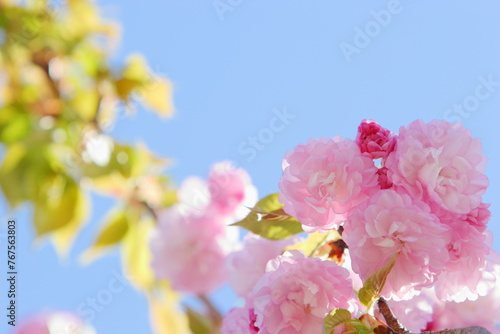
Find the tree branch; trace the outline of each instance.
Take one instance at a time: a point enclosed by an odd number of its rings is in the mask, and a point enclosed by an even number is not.
[[[398,334],[417,334],[419,333],[412,333],[404,328],[394,316],[391,311],[385,299],[381,297],[378,301],[378,305],[379,309],[383,316],[388,326]],[[453,329],[449,329],[437,331],[425,331],[419,334],[492,334],[485,328],[478,326],[473,326],[469,327]]]

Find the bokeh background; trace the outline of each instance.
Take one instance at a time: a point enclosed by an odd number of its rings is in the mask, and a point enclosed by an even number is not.
[[[500,19],[500,2],[482,0],[472,1],[348,1],[170,0],[162,1],[102,0],[96,2],[105,17],[117,20],[123,27],[121,43],[113,54],[113,62],[122,63],[127,55],[134,52],[143,53],[154,71],[169,78],[173,82],[176,113],[173,119],[161,120],[153,114],[139,111],[134,115],[121,117],[109,134],[125,142],[143,141],[158,155],[174,158],[169,172],[177,184],[190,175],[205,176],[212,163],[227,159],[248,170],[261,197],[277,191],[284,152],[313,137],[355,137],[357,126],[362,119],[369,118],[394,131],[415,119],[460,121],[482,140],[485,155],[490,159],[486,168],[491,185],[483,200],[492,204],[490,227],[496,237],[494,248],[500,252],[500,152]],[[95,298],[121,270],[118,250],[85,267],[78,262],[78,257],[88,245],[101,218],[113,204],[113,200],[93,194],[93,210],[88,224],[79,236],[68,259],[60,260],[49,242],[34,243],[34,233],[30,224],[30,209],[25,206],[13,212],[1,201],[2,221],[13,216],[18,222],[19,320],[42,309],[77,311],[90,298]],[[151,333],[146,299],[128,285],[94,316],[92,322],[98,333]],[[237,300],[228,288],[222,288],[213,295],[216,305],[225,313]],[[0,333],[9,332],[5,321],[1,321]]]

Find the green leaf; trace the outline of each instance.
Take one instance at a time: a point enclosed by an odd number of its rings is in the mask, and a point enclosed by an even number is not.
[[[383,288],[385,284],[387,277],[396,263],[397,253],[395,253],[387,263],[383,267],[379,269],[368,278],[361,289],[359,290],[358,297],[361,303],[368,308],[372,307],[373,302],[378,299]]]
[[[186,307],[185,310],[188,318],[190,331],[194,334],[203,334],[212,333],[212,329],[211,323],[208,318],[207,318],[198,312],[189,307]]]
[[[159,77],[154,77],[151,81],[139,90],[139,93],[143,99],[145,105],[149,107],[159,115],[163,117],[172,117],[174,110],[172,99],[172,84],[167,80],[163,78]]]
[[[0,168],[0,184],[5,195],[10,205],[14,208],[22,202],[28,200],[35,200],[39,197],[46,197],[46,193],[40,192],[40,185],[46,183],[49,178],[55,174],[49,165],[46,155],[46,150],[44,146],[26,145],[22,143],[16,143],[11,145],[7,148],[2,166]]]
[[[31,120],[28,114],[14,111],[14,113],[12,108],[5,108],[0,111],[2,113],[11,114],[7,123],[3,124],[2,119],[0,119],[0,141],[6,143],[13,143],[22,139],[27,136],[31,128]]]
[[[27,165],[25,164],[26,150],[25,146],[20,144],[12,145],[7,149],[3,163],[0,169],[0,183],[3,192],[11,207],[14,208],[22,202],[27,199],[27,195],[23,188],[24,188],[20,181],[23,180],[22,176],[26,174]]]
[[[278,193],[274,193],[260,200],[245,219],[242,220],[231,225],[232,226],[240,226],[260,236],[273,240],[284,239],[299,233],[303,232],[301,223],[295,218],[285,213],[282,209],[284,205],[278,201]]]
[[[119,211],[114,211],[108,215],[92,246],[82,254],[81,259],[84,263],[88,263],[94,260],[110,247],[122,241],[129,229],[129,213],[123,209]]]
[[[73,242],[85,221],[87,221],[87,217],[90,210],[90,201],[80,188],[78,188],[74,203],[73,213],[73,218],[64,226],[52,232],[50,237],[59,255],[63,257],[67,255]]]
[[[305,240],[289,246],[284,249],[287,250],[301,250],[305,254],[311,257],[314,256],[321,256],[326,254],[330,251],[329,247],[326,253],[321,248],[326,245],[330,241],[342,239],[340,235],[336,230],[332,230],[325,233],[314,232],[309,234]]]
[[[113,144],[113,151],[111,152],[108,164],[103,166],[98,165],[92,162],[83,165],[83,171],[84,175],[93,178],[98,178],[110,175],[117,172],[125,178],[132,176],[132,172],[135,164],[140,163],[136,158],[136,151],[133,147],[116,143]]]
[[[155,277],[152,267],[151,268],[152,255],[149,247],[147,247],[149,240],[150,233],[155,226],[155,222],[149,218],[144,218],[137,223],[133,223],[129,225],[129,231],[126,235],[121,244],[122,250],[122,260],[123,266],[128,278],[137,289],[147,291],[154,285]]]
[[[351,314],[348,310],[342,309],[336,309],[332,311],[324,318],[323,323],[323,327],[324,331],[322,331],[326,334],[333,334],[334,332],[335,327],[342,324],[349,323],[351,320]]]
[[[82,214],[79,207],[82,200],[83,195],[76,182],[67,176],[61,174],[57,174],[50,177],[45,184],[41,184],[41,192],[47,195],[43,197],[41,196],[35,201],[34,216],[34,224],[37,236],[41,236],[59,229],[73,222],[80,222]]]
[[[129,225],[128,213],[124,211],[120,211],[113,214],[112,215],[103,228],[96,239],[94,246],[98,248],[107,247],[115,244],[122,240],[128,231]]]
[[[162,334],[166,333],[173,334],[184,334],[189,333],[188,319],[185,313],[178,309],[178,305],[180,301],[179,295],[168,287],[163,287],[158,295],[149,295],[149,311],[151,322],[151,326],[155,334]]]

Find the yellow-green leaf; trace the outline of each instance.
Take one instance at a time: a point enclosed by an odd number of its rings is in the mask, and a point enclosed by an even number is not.
[[[139,91],[139,93],[142,97],[145,104],[159,115],[165,117],[170,117],[174,114],[174,109],[172,99],[172,83],[163,78],[159,77],[155,77],[147,84],[142,87]]]
[[[308,235],[306,239],[295,244],[289,246],[284,249],[287,250],[301,250],[305,254],[309,256],[320,256],[325,255],[321,250],[322,246],[326,245],[329,241],[341,239],[341,237],[336,230],[331,230],[331,231],[324,233],[315,232]],[[326,251],[329,252],[330,248]]]
[[[0,141],[6,143],[12,143],[18,141],[27,136],[31,128],[31,121],[29,115],[24,113],[16,112],[18,113],[13,114],[8,123],[4,125],[0,124]],[[4,110],[0,110],[0,113],[7,112],[7,108],[2,109]]]
[[[152,327],[155,334],[187,334],[191,333],[189,329],[188,320],[187,316],[177,308],[180,299],[176,293],[165,287],[163,293],[158,296],[153,296],[149,297],[150,317]]]
[[[212,333],[211,324],[209,320],[198,312],[189,307],[185,308],[186,313],[189,323],[189,327],[192,334],[203,334]]]
[[[122,242],[122,260],[125,272],[132,283],[137,288],[141,290],[149,290],[153,285],[155,281],[155,276],[151,266],[152,256],[151,252],[148,246],[150,233],[155,225],[155,222],[149,218],[144,218],[137,223],[130,224],[129,231]]]
[[[351,321],[351,314],[348,310],[342,309],[336,309],[332,311],[324,318],[323,325],[324,333],[327,334],[333,334],[336,326],[347,323]]]
[[[75,199],[74,205],[73,218],[66,225],[52,232],[50,237],[55,248],[60,256],[63,257],[67,255],[79,231],[87,220],[88,214],[90,211],[90,202],[87,196],[79,187]]]
[[[284,205],[278,201],[278,194],[276,193],[268,196],[260,200],[245,219],[236,223],[232,224],[232,226],[239,226],[263,237],[274,240],[287,238],[296,234],[303,232],[301,223],[295,218],[284,213],[282,209]]]
[[[141,83],[136,80],[131,79],[127,78],[121,78],[115,81],[115,88],[118,95],[122,100],[127,101],[128,101],[130,93],[135,89],[139,87]]]
[[[397,253],[395,253],[385,265],[379,269],[368,278],[361,289],[359,290],[358,297],[361,303],[368,308],[372,307],[373,302],[378,299],[383,288],[385,284],[387,277],[396,263]]]
[[[75,97],[71,102],[72,105],[81,117],[86,121],[90,121],[94,119],[99,107],[99,97],[97,91],[87,90],[81,90]]]
[[[129,229],[129,213],[123,209],[118,211],[113,211],[105,220],[92,246],[82,254],[81,260],[85,263],[92,261],[100,255],[111,246],[112,246],[120,242],[126,235]]]
[[[137,54],[133,54],[128,57],[125,67],[123,68],[122,75],[125,78],[139,82],[144,83],[148,81],[150,77],[148,66],[145,60],[142,56]]]
[[[78,204],[82,199],[82,195],[78,185],[70,177],[60,174],[54,174],[41,186],[40,192],[46,196],[41,196],[35,201],[34,216],[34,223],[37,236],[41,236],[61,228],[73,222],[82,220],[81,213]]]
[[[22,163],[26,155],[26,149],[24,145],[18,144],[10,146],[5,153],[5,157],[2,165],[0,168],[0,182],[3,192],[11,207],[15,207],[23,201],[27,199],[26,193],[19,181],[23,180],[22,176],[26,174],[27,165]]]

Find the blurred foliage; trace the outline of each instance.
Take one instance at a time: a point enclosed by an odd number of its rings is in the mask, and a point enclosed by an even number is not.
[[[61,256],[67,255],[72,243],[85,223],[91,209],[89,194],[95,192],[115,198],[118,203],[103,220],[92,245],[80,258],[87,263],[114,246],[121,245],[124,269],[134,285],[148,295],[151,305],[152,324],[160,334],[168,327],[168,333],[186,333],[188,317],[176,309],[179,298],[163,281],[160,296],[150,265],[151,255],[148,248],[148,235],[156,223],[155,210],[173,204],[176,200],[175,192],[164,171],[168,160],[156,156],[143,145],[120,143],[108,135],[114,124],[121,116],[133,113],[138,102],[161,117],[170,117],[173,113],[171,82],[153,73],[142,56],[132,54],[122,66],[110,63],[111,53],[119,38],[119,25],[103,19],[93,1],[87,0],[47,1],[40,0],[24,1],[0,0],[0,142],[3,146],[3,157],[0,168],[0,187],[12,210],[26,202],[33,210],[33,228],[38,238],[49,238]]]
[[[32,203],[34,226],[37,236],[50,236],[61,254],[65,254],[84,221],[90,205],[86,193],[92,189],[120,199],[123,206],[134,208],[137,212],[136,223],[144,211],[162,205],[164,196],[171,197],[167,178],[161,175],[166,161],[155,156],[141,145],[132,146],[116,142],[107,133],[121,112],[131,112],[134,100],[139,100],[161,116],[170,116],[173,110],[171,99],[171,85],[167,80],[152,73],[145,61],[139,56],[133,54],[123,66],[111,66],[109,59],[112,44],[116,44],[119,33],[118,26],[101,18],[93,2],[85,0],[69,0],[64,4],[46,1],[28,1],[21,5],[11,1],[0,0],[1,53],[0,62],[0,139],[5,147],[5,156],[0,171],[0,184],[6,199],[13,208],[24,202]],[[116,221],[95,240],[94,251],[115,244],[126,234],[127,226],[118,227]],[[119,228],[123,229],[120,234],[111,236]]]

